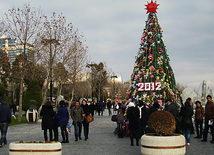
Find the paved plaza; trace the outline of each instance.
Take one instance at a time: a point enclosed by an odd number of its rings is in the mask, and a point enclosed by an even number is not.
[[[107,109],[104,113],[104,116],[95,116],[95,120],[90,125],[89,137],[88,141],[80,140],[77,142],[74,141],[74,130],[72,125],[72,134],[68,136],[70,142],[62,145],[62,154],[65,155],[105,155],[140,155],[141,153],[140,146],[130,146],[130,141],[129,137],[119,138],[114,134],[115,126],[116,128],[116,123],[111,121],[110,117],[107,113]],[[44,141],[43,135],[43,131],[41,129],[41,123],[28,123],[19,125],[11,126],[9,127],[7,137],[8,143],[16,141]],[[199,139],[192,138],[196,135],[191,135],[191,145],[186,147],[187,155],[214,155],[214,144],[211,144],[209,141],[201,143]],[[7,145],[0,149],[0,155],[9,155],[9,145]],[[59,134],[59,140],[62,141],[60,132]],[[84,139],[83,132],[82,134],[82,139]]]

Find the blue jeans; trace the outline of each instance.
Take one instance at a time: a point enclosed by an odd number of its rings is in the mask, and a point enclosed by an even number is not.
[[[111,108],[108,108],[109,116],[112,115],[111,110]]]
[[[123,122],[119,122],[121,123],[117,122],[118,136],[120,138],[124,137],[123,136],[123,132],[122,125],[123,127]]]
[[[182,130],[182,134],[186,139],[187,143],[190,143],[190,136],[191,132],[190,131],[192,130]]]
[[[78,140],[78,137],[81,138],[82,126],[82,122],[73,121],[75,122],[73,122],[75,133],[75,140]]]
[[[0,123],[1,136],[0,145],[4,144],[2,143],[7,144],[6,136],[8,127],[8,123]]]

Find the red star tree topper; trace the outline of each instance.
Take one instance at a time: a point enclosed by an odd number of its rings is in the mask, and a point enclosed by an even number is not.
[[[149,3],[146,5],[144,6],[148,7],[145,9],[147,9],[147,13],[152,12],[157,13],[156,9],[158,8],[156,7],[160,5],[156,3],[156,0],[154,4],[153,1],[154,0],[151,0],[151,3]]]

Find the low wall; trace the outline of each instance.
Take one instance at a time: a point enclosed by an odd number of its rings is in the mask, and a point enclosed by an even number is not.
[[[60,142],[46,143],[27,143],[13,142],[9,144],[9,155],[51,155],[61,155],[62,153],[62,144]]]

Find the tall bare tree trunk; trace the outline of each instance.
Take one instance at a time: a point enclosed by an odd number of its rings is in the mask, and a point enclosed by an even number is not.
[[[43,96],[43,100],[41,105],[39,109],[38,110],[39,115],[42,108],[43,105],[45,104],[47,93],[49,82],[49,78],[48,78],[46,86],[44,87]]]
[[[21,75],[20,88],[19,101],[19,111],[18,118],[18,122],[21,122],[22,114],[22,103],[23,89],[23,83],[24,79],[22,73]]]

